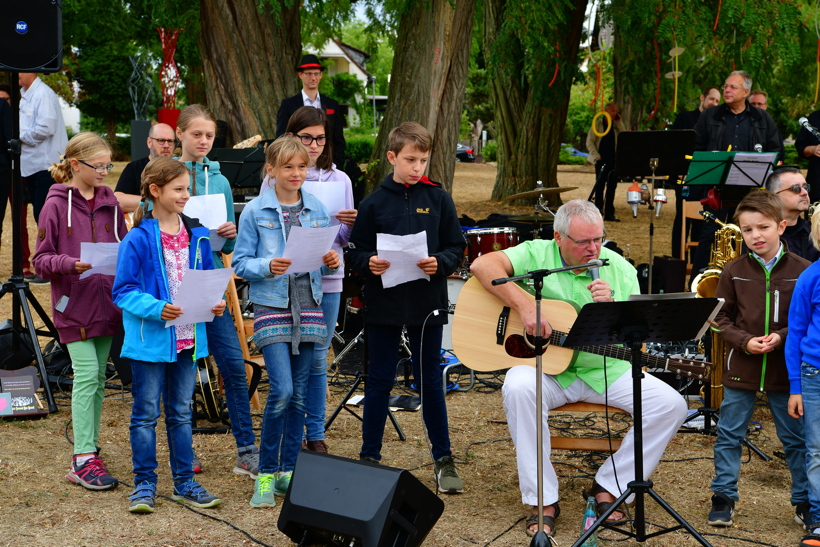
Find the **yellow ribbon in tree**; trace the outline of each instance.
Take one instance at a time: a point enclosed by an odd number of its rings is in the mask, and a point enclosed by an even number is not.
[[[604,110],[600,111],[593,117],[591,129],[595,135],[602,138],[607,135],[612,128],[612,119],[609,113]],[[596,123],[598,119],[601,115],[605,116],[607,121],[607,127],[605,131],[601,132],[597,131]]]

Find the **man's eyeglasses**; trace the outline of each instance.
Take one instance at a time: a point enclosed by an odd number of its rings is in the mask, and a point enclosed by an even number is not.
[[[150,138],[158,143],[162,146],[171,145],[173,145],[175,141],[174,139],[163,139],[151,137],[148,138]]]
[[[581,240],[576,240],[567,234],[562,234],[565,236],[577,245],[583,247],[588,246],[591,242],[596,246],[601,246],[607,237],[606,232],[603,232],[603,235],[599,237]]]
[[[101,174],[109,172],[114,168],[114,164],[109,164],[106,166],[93,166],[86,162],[81,160],[76,160],[80,163],[94,169],[97,173]]]
[[[326,136],[313,137],[309,135],[297,135],[303,145],[309,146],[315,141],[318,146],[324,146],[326,143]]]
[[[778,194],[785,191],[790,191],[796,194],[800,194],[803,189],[808,193],[810,190],[810,184],[806,183],[808,184],[803,185],[797,184],[782,189],[775,193]]]
[[[303,72],[302,74],[309,78],[317,78],[321,76],[323,74],[320,72]]]

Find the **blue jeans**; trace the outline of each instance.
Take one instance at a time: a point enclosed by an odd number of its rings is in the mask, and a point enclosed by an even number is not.
[[[361,457],[369,457],[379,460],[388,408],[389,398],[395,379],[398,362],[397,358],[402,327],[388,325],[366,324],[370,363],[366,384],[363,416]],[[442,326],[427,326],[423,334],[421,326],[407,327],[412,357],[412,367],[414,379],[418,383],[421,375],[422,415],[432,447],[433,459],[438,460],[451,455],[446,404],[442,387],[441,354]]]
[[[212,322],[206,323],[206,329],[209,351],[214,358],[223,381],[225,399],[230,419],[232,431],[238,448],[248,447],[255,444],[256,438],[253,428],[248,393],[248,384],[243,354],[240,348],[236,330],[230,312],[226,309],[222,316],[216,316]]]
[[[303,343],[299,345],[299,355],[291,355],[291,343],[275,343],[264,346],[262,350],[269,380],[269,391],[262,422],[259,473],[287,472],[293,470],[301,445],[304,429],[306,407],[305,403],[308,377],[313,357],[314,343]]]
[[[801,379],[806,449],[805,465],[808,478],[809,492],[809,499],[811,507],[812,522],[820,522],[820,419],[817,414],[820,410],[820,369],[803,362],[801,368]]]
[[[326,341],[322,344],[316,344],[313,353],[313,360],[308,378],[305,427],[306,431],[306,440],[311,441],[324,440],[324,430],[327,394],[327,359],[328,351],[332,341],[338,315],[341,293],[324,293],[321,304],[328,334]]]
[[[717,426],[717,438],[714,446],[715,476],[711,484],[711,490],[724,494],[735,501],[739,500],[737,484],[740,470],[743,447],[742,440],[745,436],[754,409],[755,391],[724,387],[724,397],[720,407],[720,415]],[[804,440],[803,419],[794,419],[787,413],[789,393],[768,391],[767,396],[775,425],[777,435],[783,446],[792,481],[791,498],[792,505],[806,502],[808,498],[808,483],[806,473],[806,446]]]
[[[145,482],[157,484],[156,426],[160,415],[160,399],[163,404],[172,475],[175,486],[193,480],[194,474],[192,463],[194,456],[192,444],[191,404],[196,380],[196,367],[192,358],[193,348],[177,353],[177,361],[172,363],[157,363],[132,360],[132,388],[133,402],[130,425],[130,436],[135,485]]]

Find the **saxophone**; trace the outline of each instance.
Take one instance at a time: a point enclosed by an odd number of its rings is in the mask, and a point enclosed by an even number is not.
[[[743,240],[741,231],[737,225],[722,222],[709,213],[701,210],[700,214],[708,221],[713,221],[721,227],[715,234],[714,242],[712,246],[709,264],[706,269],[695,277],[692,284],[695,289],[698,298],[714,297],[722,270],[727,263],[739,257],[742,251]],[[713,329],[711,333],[712,340],[711,358],[714,368],[710,383],[710,397],[703,397],[715,408],[719,408],[723,395],[722,376],[725,359],[725,350],[723,338]]]
[[[700,298],[714,297],[722,270],[727,263],[739,257],[742,250],[743,240],[741,232],[737,225],[722,222],[706,211],[699,212],[707,221],[713,221],[721,227],[715,234],[708,266],[703,272],[698,274],[693,281],[692,285]]]

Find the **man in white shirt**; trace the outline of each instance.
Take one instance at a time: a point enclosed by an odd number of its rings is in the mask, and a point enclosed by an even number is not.
[[[48,170],[52,163],[59,162],[68,142],[66,129],[57,95],[34,73],[18,73],[18,81],[21,87],[21,94],[19,118],[20,122],[21,157],[20,161],[21,173],[33,209],[35,221],[39,221],[39,215],[51,186],[54,182]],[[31,271],[28,259],[30,252],[24,214],[23,216],[22,230],[23,240],[23,272],[25,277],[32,281],[39,281]]]

